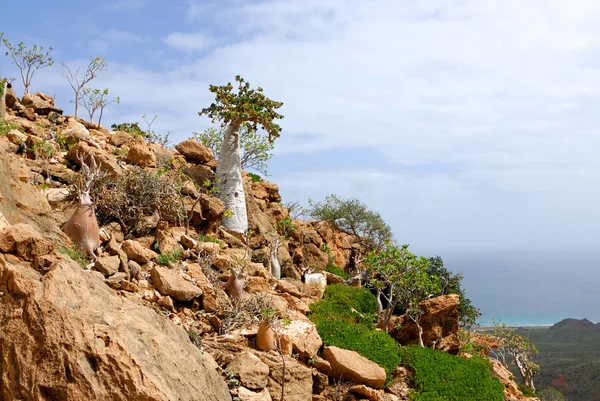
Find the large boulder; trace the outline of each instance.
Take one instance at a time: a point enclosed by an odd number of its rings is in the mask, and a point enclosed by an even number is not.
[[[143,168],[148,167],[156,167],[157,160],[155,154],[146,143],[141,143],[139,144],[133,144],[129,149],[127,157],[127,162],[141,167]]]
[[[212,151],[207,147],[201,143],[193,139],[189,139],[182,142],[175,146],[175,148],[180,154],[184,156],[187,161],[198,164],[202,164],[214,159],[214,155]]]
[[[156,266],[150,272],[154,284],[161,294],[170,296],[175,299],[181,301],[188,301],[193,299],[202,295],[202,290],[192,283],[186,280],[180,275],[171,270],[162,267]]]
[[[67,154],[67,158],[72,162],[79,166],[81,166],[82,161],[89,166],[91,165],[91,156],[93,156],[98,167],[113,176],[117,176],[122,173],[122,169],[117,163],[114,157],[102,149],[89,145],[88,142],[81,140],[73,145]]]
[[[53,249],[52,243],[44,238],[31,226],[27,224],[19,224],[6,227],[0,231],[0,251],[2,252],[14,254],[27,260],[32,261],[37,256],[42,256],[50,253]]]
[[[280,356],[271,354],[261,353],[259,356],[263,362],[269,366],[270,371],[267,388],[271,396],[274,401],[281,401],[281,384],[285,376],[284,397],[285,401],[312,401],[313,378],[311,369],[299,363],[296,359],[285,356],[285,372],[283,369],[283,364]]]
[[[63,114],[63,110],[55,106],[54,103],[53,98],[39,92],[34,94],[25,94],[20,103],[27,108],[28,107],[32,108],[35,113],[46,116],[50,114],[50,112],[55,112],[59,114]]]
[[[460,348],[459,329],[459,313],[458,311],[460,299],[457,294],[449,294],[426,300],[420,303],[420,307],[424,314],[421,317],[420,324],[423,330],[423,341],[425,346],[435,348],[453,354],[457,354]],[[394,328],[389,332],[399,343],[403,345],[419,343],[419,332],[415,323],[404,315],[399,317],[393,317],[390,322],[390,327]]]
[[[40,401],[45,400],[85,400],[212,401],[231,400],[226,384],[214,367],[192,343],[184,330],[139,301],[121,296],[108,287],[100,273],[86,271],[76,264],[59,256],[44,275],[24,263],[15,265],[8,262],[0,255],[0,319],[2,326],[0,333],[0,398],[6,400]]]
[[[243,352],[232,360],[227,366],[227,370],[231,371],[235,376],[239,377],[241,385],[254,390],[259,390],[265,388],[267,384],[267,380],[269,373],[269,366],[263,362],[255,355],[249,352]]]
[[[384,369],[377,364],[365,358],[354,351],[342,349],[334,346],[329,346],[324,348],[322,355],[325,360],[330,363],[331,369],[330,374],[343,377],[356,382],[367,385],[373,388],[380,389],[384,386],[386,378],[386,373]]]

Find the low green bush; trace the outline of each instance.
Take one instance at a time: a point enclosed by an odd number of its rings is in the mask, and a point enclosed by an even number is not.
[[[156,263],[162,266],[168,266],[172,264],[174,264],[182,260],[183,256],[183,254],[182,250],[178,249],[162,254],[158,255],[156,259]]]
[[[332,263],[328,263],[325,268],[325,271],[336,275],[345,279],[351,278],[350,277],[350,275],[344,271],[344,270],[337,266]]]
[[[61,246],[59,252],[66,255],[81,266],[84,267],[86,266],[88,261],[88,257],[86,253],[80,248],[75,245],[71,247]]]
[[[257,175],[258,174],[250,173],[249,171],[248,175],[251,179],[252,182],[261,182],[262,180],[261,176]]]
[[[459,357],[425,347],[413,345],[402,347],[399,353],[403,364],[414,370],[414,386],[416,390],[411,396],[413,401],[504,401],[504,387],[500,382],[491,372],[491,366],[489,361],[483,357],[475,356],[469,359]]]
[[[527,386],[522,384],[518,384],[518,389],[522,392],[524,396],[529,397],[535,397],[537,396],[534,390]]]
[[[323,299],[310,305],[311,313],[309,317],[315,323],[317,330],[325,345],[332,346],[355,351],[366,358],[377,363],[385,369],[389,380],[392,372],[400,363],[399,352],[399,346],[396,341],[385,332],[375,330],[377,301],[374,295],[364,288],[350,287],[339,285],[327,286]]]

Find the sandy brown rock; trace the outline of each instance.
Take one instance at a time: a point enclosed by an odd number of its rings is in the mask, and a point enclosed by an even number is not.
[[[238,392],[238,396],[241,401],[272,401],[272,399],[269,392],[266,388],[258,392],[250,390],[244,387],[239,387]]]
[[[384,392],[381,390],[376,390],[371,388],[364,385],[355,385],[349,388],[349,392],[357,395],[361,397],[361,399],[366,399],[370,401],[384,401]]]
[[[51,242],[42,237],[33,227],[27,224],[15,224],[17,225],[8,226],[0,231],[0,251],[13,254],[30,261],[33,261],[34,257],[48,254],[53,250],[53,246]]]
[[[11,224],[25,223],[32,226],[40,233],[44,233],[44,238],[50,241],[57,247],[68,242],[68,238],[60,229],[60,221],[55,217],[47,200],[41,192],[29,182],[30,171],[24,162],[22,158],[8,151],[9,144],[5,142],[0,142],[0,190],[0,211]]]
[[[234,358],[227,366],[227,369],[240,378],[241,385],[253,390],[259,390],[265,388],[267,384],[267,378],[269,374],[269,367],[255,355],[249,352],[244,352]]]
[[[106,256],[98,258],[94,264],[94,268],[102,273],[107,277],[112,275],[119,271],[120,261],[119,256]]]
[[[420,307],[424,313],[420,323],[423,329],[423,341],[425,346],[432,347],[435,343],[435,348],[452,354],[458,354],[460,346],[460,340],[458,335],[459,327],[459,296],[455,294],[450,294],[426,300],[420,303]],[[391,328],[390,333],[401,345],[412,344],[418,344],[418,329],[413,321],[405,316],[395,317],[389,322]]]
[[[285,401],[312,401],[313,378],[311,369],[301,364],[296,359],[285,356],[285,391],[284,395]],[[270,368],[270,373],[267,388],[273,400],[277,401],[281,401],[282,365],[281,356],[274,356],[267,354],[258,355]]]
[[[138,241],[132,240],[125,240],[122,245],[122,249],[130,260],[134,260],[142,265],[147,263],[151,260],[156,258],[157,254],[149,249],[142,246]]]
[[[30,107],[37,114],[46,116],[53,111],[57,113],[62,114],[63,110],[57,107],[53,103],[53,99],[48,96],[38,92],[34,94],[25,94],[21,101],[21,104],[26,107]]]
[[[202,290],[173,271],[156,265],[150,272],[154,284],[161,294],[170,296],[179,301],[188,301],[194,298],[202,295]]]
[[[196,140],[189,139],[182,142],[175,146],[175,149],[186,158],[187,161],[194,163],[202,164],[214,159],[214,156],[212,151],[204,145]]]
[[[160,401],[178,400],[185,401],[219,401],[231,399],[225,382],[214,369],[209,367],[200,351],[190,342],[187,333],[153,310],[131,300],[118,295],[105,285],[100,273],[87,272],[71,261],[56,263],[44,276],[25,265],[17,266],[9,264],[0,258],[0,291],[4,294],[0,299],[0,319],[2,326],[0,333],[0,386],[3,400],[43,401],[50,400],[104,400],[127,401],[135,400]]]
[[[143,168],[150,167],[156,167],[156,157],[154,152],[150,149],[148,145],[144,143],[143,144],[133,144],[129,149],[127,156],[127,162],[138,166]]]
[[[90,146],[86,141],[79,141],[73,145],[67,154],[67,158],[72,162],[79,166],[80,166],[82,159],[86,164],[91,165],[91,155],[93,156],[99,168],[114,176],[121,174],[122,170],[112,155],[101,149]]]
[[[303,358],[308,359],[317,354],[323,343],[321,338],[312,322],[295,320],[281,329],[281,349],[291,349],[289,355],[291,355],[291,352],[298,354]]]
[[[385,370],[377,364],[363,357],[354,351],[346,350],[333,346],[324,347],[322,354],[323,358],[330,363],[333,375],[340,375],[355,382],[364,384],[377,389],[383,388],[386,378]]]

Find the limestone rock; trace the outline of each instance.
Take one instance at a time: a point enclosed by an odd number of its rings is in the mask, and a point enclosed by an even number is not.
[[[312,401],[313,378],[311,369],[301,364],[292,358],[285,356],[285,388],[284,397],[285,401]],[[260,359],[270,367],[270,373],[267,388],[271,396],[274,401],[281,401],[282,365],[281,356],[272,357],[264,354]]]
[[[241,385],[253,390],[259,390],[265,388],[267,384],[267,378],[269,374],[269,366],[264,363],[255,355],[249,352],[243,352],[232,360],[227,366],[227,370],[231,371],[240,379]]]
[[[122,249],[126,254],[129,260],[134,260],[142,265],[147,263],[151,260],[156,258],[157,254],[149,249],[142,246],[138,241],[132,240],[125,240],[122,245]]]
[[[118,256],[104,256],[106,257],[101,257],[97,259],[94,265],[94,268],[102,273],[107,277],[112,275],[118,272],[120,264],[120,260]]]
[[[105,171],[114,176],[121,174],[122,170],[112,155],[101,149],[90,146],[86,141],[79,141],[73,145],[67,154],[67,158],[72,162],[79,166],[81,165],[80,159],[84,161],[86,164],[91,165],[90,155],[93,155],[97,165],[100,169]]]
[[[154,152],[150,149],[148,145],[144,143],[145,144],[133,144],[129,149],[127,156],[127,162],[138,166],[143,168],[150,167],[156,167],[156,157]]]
[[[200,187],[204,186],[205,181],[213,182],[215,177],[214,171],[209,167],[202,165],[190,165],[184,168],[183,167],[183,172],[187,175]]]
[[[55,112],[59,114],[63,114],[63,110],[55,106],[52,98],[39,92],[34,94],[25,94],[21,101],[21,104],[26,107],[31,107],[36,114],[47,116],[51,112]]]
[[[334,375],[340,375],[355,382],[364,384],[377,389],[383,388],[386,378],[386,373],[384,369],[377,364],[365,358],[354,351],[346,350],[333,346],[324,347],[322,354],[323,358],[329,362]]]
[[[425,346],[432,347],[435,343],[435,348],[452,354],[458,354],[460,346],[460,340],[458,335],[459,327],[459,314],[458,309],[460,300],[458,295],[454,294],[450,294],[426,300],[420,303],[420,307],[424,314],[421,318],[420,324],[423,329],[423,341]],[[392,318],[389,325],[395,329],[390,330],[390,334],[402,345],[411,344],[418,344],[418,330],[415,323],[411,319],[404,316]]]
[[[44,238],[31,226],[27,224],[15,224],[17,225],[8,226],[0,231],[0,251],[13,254],[21,257],[32,262],[34,257],[48,254],[53,250],[53,246],[49,241]]]
[[[248,389],[244,387],[239,387],[238,392],[238,398],[242,401],[272,401],[272,399],[269,392],[266,388],[258,392],[253,391]]]
[[[295,320],[283,327],[281,339],[281,349],[292,348],[292,352],[298,354],[302,357],[308,359],[317,354],[323,343],[321,338],[317,331],[317,330],[313,323],[299,320]]]
[[[193,139],[189,139],[182,142],[175,146],[175,149],[186,158],[187,161],[198,164],[202,164],[214,159],[213,152],[203,144]]]
[[[194,298],[202,295],[202,291],[200,288],[186,280],[176,273],[166,268],[155,266],[150,272],[154,284],[159,291],[164,295],[168,295],[180,301],[188,301]]]
[[[2,376],[2,399],[39,400],[46,399],[99,401],[103,400],[214,401],[231,399],[226,383],[189,339],[185,331],[140,302],[119,295],[105,285],[100,273],[87,272],[70,260],[64,259],[53,264],[51,269],[43,275],[26,266],[14,266],[0,258],[0,289],[4,294],[0,299],[0,319],[2,326],[0,333],[0,372],[11,372]]]
[[[371,388],[364,385],[355,385],[349,388],[349,392],[360,396],[362,399],[366,399],[370,401],[384,401],[384,392],[381,390],[376,390]]]

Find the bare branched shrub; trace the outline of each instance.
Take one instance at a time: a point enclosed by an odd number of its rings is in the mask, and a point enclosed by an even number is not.
[[[240,329],[248,325],[258,321],[257,317],[261,315],[261,312],[269,307],[272,303],[272,296],[265,295],[248,297],[238,300],[230,300],[222,312],[223,316],[221,323],[220,334],[224,334],[236,329]]]
[[[91,196],[96,205],[96,212],[100,220],[105,223],[115,221],[119,223],[123,232],[127,235],[143,228],[145,218],[152,215],[157,216],[159,220],[182,224],[186,218],[186,212],[181,202],[181,178],[173,171],[162,171],[156,172],[142,169],[138,167],[134,167],[115,179],[107,174],[102,174],[92,183]]]

